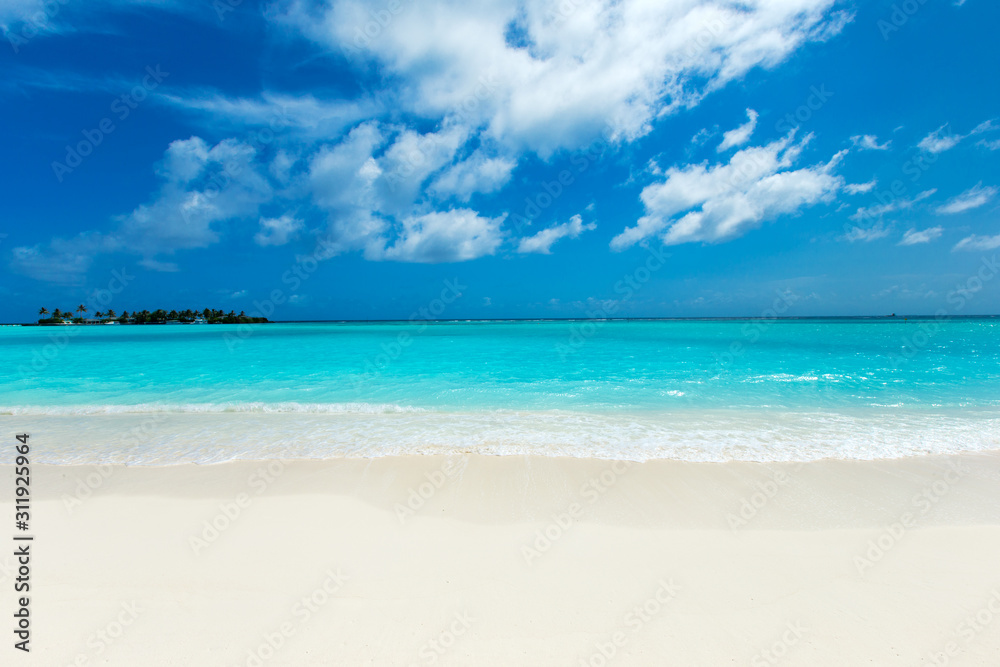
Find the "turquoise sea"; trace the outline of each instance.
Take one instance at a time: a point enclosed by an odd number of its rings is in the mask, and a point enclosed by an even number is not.
[[[393,323],[301,323],[246,326],[192,325],[0,328],[0,418],[12,429],[31,429],[46,441],[39,455],[48,462],[120,462],[141,463],[212,462],[236,458],[368,456],[407,453],[465,452],[704,460],[804,460],[827,457],[865,459],[1000,448],[1000,318],[938,319],[877,319],[401,322]]]

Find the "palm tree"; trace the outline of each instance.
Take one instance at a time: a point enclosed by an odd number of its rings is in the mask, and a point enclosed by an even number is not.
[[[116,314],[114,310],[110,309],[106,312],[106,316],[111,319],[112,319],[116,318]]]
[[[49,312],[46,307],[41,307],[38,314],[41,316],[47,315]]]
[[[62,314],[61,310],[57,308],[52,312],[53,319],[57,319],[61,318]]]
[[[95,318],[100,319],[103,317],[104,313],[100,311],[96,311],[94,315],[95,315]]]
[[[76,312],[78,313],[85,314],[87,311],[86,305],[81,304],[77,307]]]

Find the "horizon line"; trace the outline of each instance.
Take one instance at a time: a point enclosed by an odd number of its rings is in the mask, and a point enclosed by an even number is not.
[[[269,320],[267,324],[313,324],[332,323],[355,324],[374,323],[404,323],[419,322],[429,324],[483,322],[552,322],[599,321],[603,322],[656,321],[686,321],[781,320],[795,321],[800,320],[835,320],[839,319],[882,320],[932,319],[940,320],[1000,318],[1000,314],[937,315],[909,314],[899,315],[824,315],[802,316],[705,316],[611,317],[607,318],[573,317],[554,318],[540,317],[466,318],[434,319],[314,319],[292,320]],[[2,322],[0,326],[68,326],[66,325],[43,325],[36,322]],[[142,324],[125,326],[157,326],[157,324]],[[75,326],[89,326],[83,324]]]

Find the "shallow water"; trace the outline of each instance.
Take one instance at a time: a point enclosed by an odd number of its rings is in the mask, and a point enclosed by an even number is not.
[[[43,455],[50,462],[128,461],[134,463],[206,462],[242,458],[317,458],[449,451],[703,460],[807,460],[826,457],[875,458],[1000,448],[1000,319],[905,320],[887,319],[393,323],[276,324],[242,327],[220,325],[3,328],[0,334],[0,418],[15,428],[30,426],[51,441]],[[156,427],[136,442],[132,428],[145,423]]]

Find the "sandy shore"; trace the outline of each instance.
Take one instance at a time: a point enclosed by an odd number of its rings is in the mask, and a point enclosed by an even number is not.
[[[805,464],[708,464],[661,461],[633,464],[594,460],[527,457],[413,457],[133,468],[33,467],[32,640],[30,656],[15,651],[9,629],[2,664],[155,666],[160,665],[837,665],[1000,664],[1000,454],[869,462],[822,461]],[[0,557],[4,617],[14,608],[12,547]],[[12,520],[13,468],[3,467],[0,515]]]

